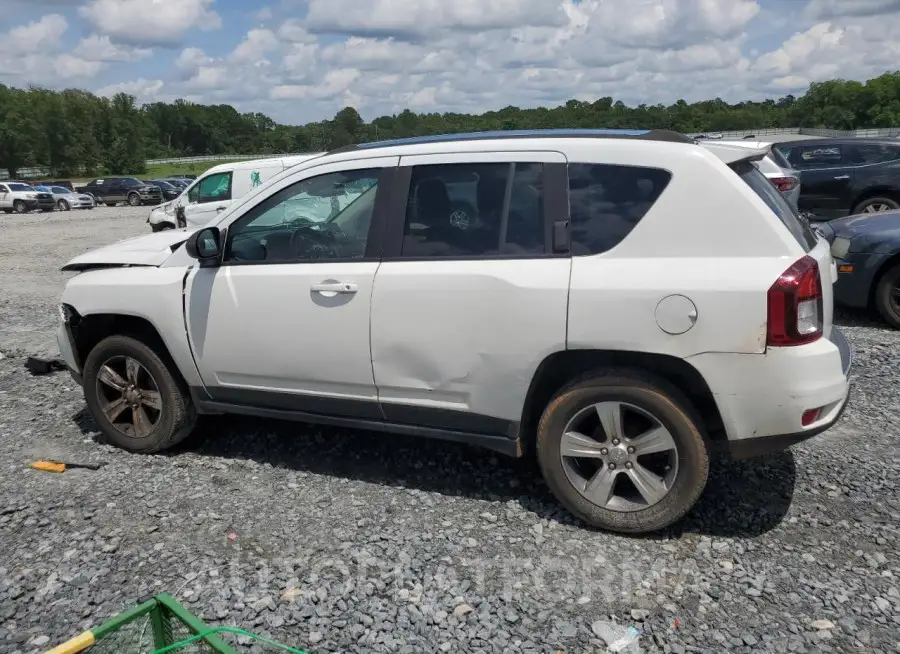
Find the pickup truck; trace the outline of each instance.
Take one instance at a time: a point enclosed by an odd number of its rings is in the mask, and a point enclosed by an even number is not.
[[[37,209],[46,212],[54,211],[55,203],[52,193],[41,192],[26,183],[20,182],[2,182],[0,186],[0,210],[6,213],[25,213]]]
[[[112,177],[93,180],[86,185],[75,189],[75,193],[90,194],[98,204],[104,203],[108,206],[114,206],[120,202],[126,202],[131,206],[140,206],[146,204],[160,204],[162,200],[162,191],[154,185],[132,178],[124,177]]]

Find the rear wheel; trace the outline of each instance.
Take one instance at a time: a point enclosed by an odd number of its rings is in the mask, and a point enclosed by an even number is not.
[[[875,305],[882,317],[894,328],[900,329],[900,263],[885,272],[880,278],[875,293]]]
[[[27,207],[24,202],[20,200],[16,200],[13,205],[14,211],[17,213],[22,214],[26,213]]]
[[[162,356],[142,341],[127,336],[111,336],[100,342],[90,353],[85,361],[83,383],[85,399],[92,416],[110,443],[129,451],[141,453],[154,453],[172,447],[188,435],[196,422],[196,414],[187,390],[177,377],[174,364],[166,354]]]
[[[58,201],[57,205],[59,210],[62,211],[70,211],[70,206],[69,204],[66,200],[62,199]]]
[[[698,500],[706,483],[709,463],[707,446],[688,402],[678,391],[662,381],[638,372],[623,370],[597,372],[561,390],[547,407],[539,424],[537,438],[537,457],[543,476],[554,496],[574,514],[591,525],[618,532],[639,533],[659,530],[681,519]]]
[[[875,213],[892,210],[900,209],[900,204],[892,198],[886,197],[872,197],[860,202],[852,211],[853,214],[864,213]]]

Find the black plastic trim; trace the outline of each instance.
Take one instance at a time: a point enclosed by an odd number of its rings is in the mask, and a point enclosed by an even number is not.
[[[479,427],[497,427],[503,429],[499,434],[441,427],[424,424],[412,424],[362,416],[381,412],[378,404],[374,402],[337,400],[305,396],[302,401],[292,395],[293,402],[269,398],[267,405],[245,403],[251,394],[257,392],[242,390],[223,395],[220,388],[208,388],[210,395],[219,399],[211,401],[200,399],[204,393],[203,388],[192,388],[191,393],[200,414],[234,414],[399,434],[444,440],[474,445],[514,457],[522,456],[521,440],[518,436],[518,424],[489,417],[452,411],[412,407],[394,405],[393,414],[398,414],[403,420],[418,416],[427,422],[464,425],[468,422],[462,416],[469,416],[471,425]],[[286,405],[314,407],[317,411],[271,406],[282,402]],[[322,409],[327,407],[340,409],[344,415],[323,413]],[[241,400],[238,402],[220,401],[224,397]],[[440,414],[457,414],[454,419]],[[427,412],[433,412],[432,417],[427,417]]]
[[[723,444],[732,460],[743,460],[768,455],[782,451],[816,436],[831,428],[840,419],[849,403],[849,393],[835,418],[826,424],[809,430],[790,434],[776,435],[728,441]]]
[[[476,433],[490,435],[506,435],[507,438],[514,439],[518,433],[518,423],[490,416],[460,411],[386,402],[381,402],[381,409],[387,422],[469,433]]]
[[[221,386],[207,386],[206,391],[214,402],[248,407],[314,414],[376,420],[383,420],[384,416],[377,401],[351,400],[311,395],[300,393],[287,393]]]

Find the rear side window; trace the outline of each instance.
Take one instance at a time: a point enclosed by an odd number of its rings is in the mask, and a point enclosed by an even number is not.
[[[775,186],[752,164],[744,162],[733,165],[734,170],[743,180],[769,207],[787,228],[799,243],[808,251],[816,245],[816,238],[808,224],[800,219]]]
[[[661,169],[601,164],[570,164],[568,168],[569,186],[571,249],[573,255],[590,255],[606,252],[620,243],[644,216],[657,200],[671,179],[671,173]]]
[[[843,162],[842,147],[838,145],[803,146],[796,149],[796,153],[793,160],[805,167],[839,165]]]
[[[543,164],[518,162],[428,165],[413,167],[408,199],[401,256],[407,258],[503,256],[512,257],[541,255],[545,253],[543,171]]]

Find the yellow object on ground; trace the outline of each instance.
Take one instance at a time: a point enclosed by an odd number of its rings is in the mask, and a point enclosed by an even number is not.
[[[45,654],[74,654],[82,651],[95,644],[95,636],[91,631],[87,631],[47,651]]]

